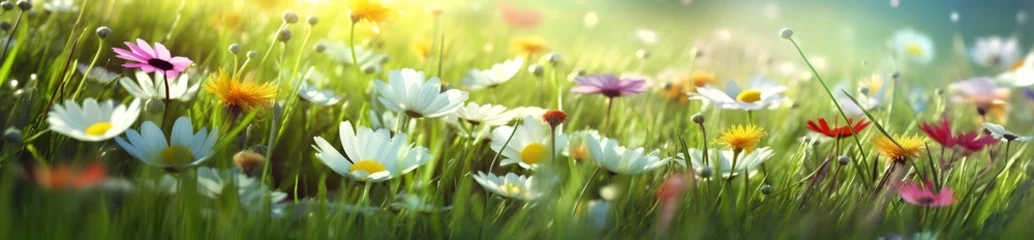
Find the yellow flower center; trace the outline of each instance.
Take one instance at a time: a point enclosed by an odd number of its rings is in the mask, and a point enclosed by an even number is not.
[[[105,134],[108,130],[112,128],[114,126],[109,122],[99,122],[93,124],[88,127],[87,128],[85,132],[87,136],[99,136]]]
[[[187,147],[181,146],[176,145],[167,147],[161,151],[159,153],[155,158],[157,158],[156,161],[167,165],[174,165],[172,166],[184,165],[194,161],[195,159],[193,153]]]
[[[1011,72],[1012,71],[1016,71],[1023,67],[1025,64],[1024,60],[1020,60],[1016,62],[1010,67]]]
[[[371,174],[379,172],[386,171],[385,166],[378,162],[371,160],[362,160],[355,162],[352,166],[349,171],[352,172],[360,171],[360,170],[365,172]]]
[[[910,54],[914,56],[922,56],[924,52],[924,49],[917,43],[912,42],[906,45],[905,49],[906,53]]]
[[[751,89],[743,91],[736,97],[738,101],[742,102],[751,103],[756,102],[761,100],[761,92],[757,90]]]
[[[508,183],[504,183],[499,186],[499,190],[508,196],[515,196],[520,195],[523,193],[523,189],[521,187],[514,184]]]
[[[584,144],[580,144],[576,146],[570,149],[570,156],[576,160],[581,160],[587,158],[589,154],[587,148]]]
[[[540,143],[533,143],[526,146],[520,153],[520,157],[522,161],[528,164],[535,164],[540,161],[545,157],[547,151],[545,145]]]

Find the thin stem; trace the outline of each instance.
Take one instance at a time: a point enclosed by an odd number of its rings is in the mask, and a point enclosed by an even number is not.
[[[510,135],[494,156],[490,166],[488,172],[491,173],[494,167],[496,162],[500,156],[501,154],[506,148],[510,142],[514,137],[516,133],[517,129],[521,122],[521,118],[518,118],[512,127],[513,129]]]
[[[610,117],[613,105],[613,98],[608,97],[607,100],[607,108],[602,131],[606,132],[610,129],[609,128]]]
[[[353,21],[351,25],[349,41],[350,41],[350,45],[349,45],[353,68],[355,69],[356,77],[358,78],[362,76],[360,65],[358,62],[356,53],[355,48],[355,34],[356,30],[357,22]]]
[[[19,26],[24,14],[27,12],[25,11],[21,11],[18,16],[8,38],[8,40],[5,44],[3,51],[0,54],[0,59],[6,60],[6,56],[7,52],[9,49],[11,44],[14,40],[14,35],[16,35]]]
[[[572,216],[576,212],[579,206],[580,206],[581,200],[588,187],[591,183],[592,181],[598,173],[600,169],[600,168],[598,165],[590,176],[586,181],[585,185],[583,187],[580,191],[578,196],[575,200],[575,205],[572,211]]]
[[[162,126],[164,130],[168,125],[168,113],[171,106],[169,82],[167,72],[163,70],[162,72],[164,89],[165,94],[163,102],[164,104],[162,122]]]
[[[77,99],[80,94],[84,88],[84,84],[87,80],[87,78],[94,67],[99,58],[101,52],[104,47],[104,40],[98,42],[98,49],[95,54],[91,62],[80,81],[79,85],[76,90],[71,99]],[[111,81],[118,81],[115,79]]]

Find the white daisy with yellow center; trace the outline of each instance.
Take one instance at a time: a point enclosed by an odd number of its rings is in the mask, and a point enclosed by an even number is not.
[[[705,163],[702,150],[696,149],[689,149],[690,162],[698,174],[705,168],[710,169],[713,173],[717,174],[723,178],[727,178],[748,172],[748,176],[753,175],[756,169],[764,162],[773,156],[774,152],[769,148],[765,147],[756,149],[748,154],[743,154],[736,156],[734,164],[734,151],[726,149],[714,149],[708,150],[708,154],[707,163]],[[678,153],[678,160],[680,164],[684,164],[684,153]],[[732,168],[735,164],[735,170]]]
[[[997,76],[996,79],[1004,85],[1015,87],[1025,87],[1034,85],[1034,52],[1031,52],[1023,59],[1016,62],[1012,63],[1008,71]]]
[[[536,190],[534,184],[535,184],[534,177],[521,176],[514,173],[508,173],[504,176],[498,176],[491,173],[478,172],[474,177],[475,181],[487,190],[503,197],[516,199],[524,201],[529,201],[534,200],[542,195],[539,191]]]
[[[690,99],[702,100],[721,109],[746,110],[750,111],[773,108],[778,106],[787,99],[782,95],[787,89],[786,87],[769,81],[761,76],[755,76],[745,90],[741,88],[735,81],[730,81],[724,91],[710,86],[697,88],[697,94]]]
[[[472,102],[468,102],[465,106],[459,109],[453,114],[447,118],[447,121],[455,123],[460,123],[457,121],[464,121],[476,126],[482,126],[493,127],[503,125],[512,120],[515,116],[510,112],[508,112],[506,107],[501,105],[486,104],[482,105]]]
[[[888,43],[889,47],[897,54],[897,57],[907,59],[915,63],[926,64],[931,62],[935,55],[935,51],[933,41],[926,35],[912,29],[905,29],[897,32],[892,36]]]
[[[72,100],[67,100],[62,104],[55,104],[47,116],[50,130],[81,141],[96,142],[110,139],[123,133],[135,122],[141,111],[139,99],[135,99],[129,106],[121,105],[115,106],[114,100],[108,100],[100,103],[92,98],[87,98],[81,106]]]
[[[374,81],[379,102],[387,109],[400,114],[405,114],[412,118],[436,118],[451,114],[461,108],[463,103],[468,97],[468,93],[454,89],[442,91],[442,87],[439,78],[435,77],[425,80],[425,74],[411,69],[404,69],[400,71],[390,71],[388,82],[380,81]]]
[[[561,133],[557,133],[556,138],[556,152],[552,152],[550,127],[538,117],[526,116],[517,128],[515,133],[513,126],[502,126],[498,127],[492,131],[491,141],[491,149],[498,153],[500,152],[504,158],[499,165],[503,166],[517,164],[523,168],[528,169],[532,169],[551,160],[552,156],[559,154],[561,150],[566,148],[567,138]],[[511,133],[514,134],[511,140]],[[506,144],[508,138],[510,142]]]
[[[136,74],[136,82],[127,77],[120,78],[119,82],[124,89],[136,98],[145,99],[157,98],[162,99],[166,99],[165,76],[160,72],[154,72],[154,79],[147,73],[139,70]],[[179,76],[168,83],[169,87],[168,97],[170,100],[185,101],[189,101],[194,97],[200,86],[200,81],[190,85],[188,78],[188,74],[180,74]]]
[[[116,142],[130,155],[150,165],[170,169],[182,169],[198,165],[209,159],[214,152],[213,148],[218,139],[218,127],[214,128],[212,132],[208,132],[207,128],[203,127],[195,134],[193,125],[190,119],[186,117],[181,117],[176,120],[170,134],[172,138],[167,138],[161,129],[153,122],[149,121],[142,124],[140,131],[130,130],[126,132],[126,140],[121,137],[116,138]]]
[[[316,151],[316,157],[337,173],[351,178],[358,181],[368,182],[378,182],[385,181],[412,171],[419,166],[429,161],[432,157],[426,147],[415,147],[407,142],[407,134],[397,132],[393,138],[387,129],[379,129],[375,131],[365,127],[359,127],[357,132],[348,120],[339,124],[339,134],[344,151],[344,155],[323,138],[318,136],[313,138],[316,144],[312,146]]]
[[[484,70],[474,69],[469,70],[469,74],[461,80],[462,84],[468,87],[469,90],[474,91],[497,86],[504,83],[512,78],[520,71],[523,64],[523,59],[519,57],[500,63],[495,64],[489,69]]]
[[[667,164],[671,159],[660,159],[658,149],[644,154],[644,149],[641,147],[633,150],[620,146],[616,140],[603,137],[591,136],[586,139],[589,152],[593,160],[597,162],[603,168],[613,173],[628,175],[634,175],[649,172]]]

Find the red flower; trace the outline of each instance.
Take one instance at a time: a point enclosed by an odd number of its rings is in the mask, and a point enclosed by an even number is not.
[[[542,21],[542,14],[537,11],[530,9],[526,10],[517,8],[507,1],[502,1],[500,8],[500,13],[504,21],[515,28],[530,29],[539,26]]]
[[[984,147],[998,142],[998,140],[991,136],[979,136],[977,131],[972,131],[965,133],[957,134],[953,134],[951,128],[950,123],[947,118],[942,118],[938,124],[933,124],[928,122],[920,124],[920,129],[928,135],[932,139],[939,143],[942,147],[947,148],[961,147],[970,152],[974,152],[982,150]]]
[[[838,127],[836,126],[831,127],[824,118],[819,118],[817,123],[812,120],[807,121],[807,126],[810,130],[824,135],[831,138],[840,139],[850,137],[855,133],[862,132],[871,122],[864,119],[852,125],[852,120],[848,118],[847,125]]]
[[[92,163],[84,169],[77,169],[73,170],[69,165],[60,165],[54,168],[44,167],[36,168],[32,173],[33,180],[42,187],[46,189],[55,189],[59,190],[70,189],[84,189],[92,187],[102,183],[106,178],[106,170],[100,163]]]

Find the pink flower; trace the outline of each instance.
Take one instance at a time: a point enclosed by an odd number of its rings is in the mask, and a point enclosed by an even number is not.
[[[131,49],[111,48],[117,53],[117,57],[131,62],[122,65],[123,67],[132,68],[139,68],[146,73],[161,72],[166,75],[167,79],[174,79],[190,65],[194,62],[186,57],[172,57],[170,52],[165,46],[160,43],[154,43],[154,49],[148,43],[138,37],[136,45],[128,41],[124,43]]]
[[[501,16],[505,22],[514,27],[519,28],[528,29],[537,27],[542,21],[542,14],[536,11],[529,9],[527,10],[515,8],[512,4],[507,1],[501,2],[500,11]]]
[[[656,194],[657,199],[661,207],[660,214],[658,220],[658,227],[657,231],[662,234],[666,234],[669,230],[675,214],[679,208],[679,201],[684,193],[692,187],[693,179],[695,179],[683,174],[672,174],[667,177],[660,187]]]
[[[601,75],[590,75],[578,77],[575,80],[580,84],[572,88],[572,92],[589,94],[594,93],[601,94],[610,98],[617,97],[639,93],[645,91],[645,80],[641,80],[621,79],[616,76],[607,74]]]
[[[902,182],[902,186],[898,190],[899,195],[907,202],[917,206],[932,207],[945,207],[954,203],[955,201],[952,190],[947,187],[942,188],[941,190],[936,192],[932,191],[931,186],[932,184],[928,182],[924,182],[923,186],[911,181]]]

